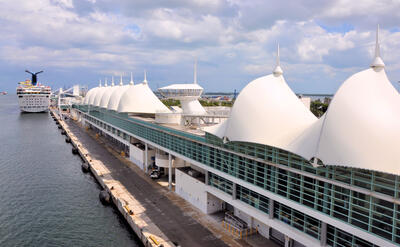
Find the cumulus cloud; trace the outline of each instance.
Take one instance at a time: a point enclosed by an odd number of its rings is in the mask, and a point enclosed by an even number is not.
[[[240,89],[254,78],[271,72],[274,66],[277,42],[281,45],[282,66],[290,84],[295,90],[306,92],[333,92],[347,76],[369,65],[373,51],[375,25],[379,22],[382,26],[382,52],[390,78],[398,82],[400,35],[397,26],[400,20],[400,3],[391,0],[375,1],[370,0],[356,1],[345,0],[329,1],[305,0],[280,2],[259,0],[250,1],[232,0],[174,0],[170,1],[124,0],[34,0],[30,1],[18,0],[12,1],[0,0],[0,64],[0,76],[18,81],[23,75],[15,72],[15,68],[36,67],[59,72],[58,76],[50,79],[68,83],[65,78],[71,79],[71,73],[77,76],[71,83],[79,82],[94,86],[98,78],[111,74],[115,75],[132,71],[140,76],[145,68],[149,71],[150,84],[153,88],[173,82],[189,82],[192,78],[192,64],[195,57],[199,59],[199,80],[207,90],[227,90]]]

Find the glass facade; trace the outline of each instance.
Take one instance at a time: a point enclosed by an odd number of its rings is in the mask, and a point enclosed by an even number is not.
[[[334,247],[351,247],[355,246],[360,247],[379,247],[376,245],[372,244],[353,235],[345,232],[341,230],[330,225],[328,225],[327,230],[327,244]]]
[[[317,239],[320,239],[321,221],[314,218],[306,215],[297,210],[291,208],[280,203],[275,201],[274,204],[274,218],[278,219],[287,224]]]
[[[278,195],[352,225],[379,237],[400,244],[400,233],[399,196],[399,177],[394,175],[371,171],[333,166],[319,167],[315,168],[307,161],[298,156],[276,148],[258,144],[233,142],[225,144],[218,138],[208,134],[203,137],[157,125],[136,119],[130,118],[125,114],[120,114],[101,109],[90,109],[90,115],[102,120],[106,123],[117,126],[127,132],[143,138],[220,171]],[[256,195],[253,191],[237,185],[237,199],[243,201],[268,214],[268,207],[259,203],[252,205],[251,200],[242,195]],[[299,217],[300,212],[296,212],[296,216],[289,219],[291,225],[299,229],[295,222],[308,222],[313,220],[308,216]],[[214,182],[210,185],[228,193],[232,194],[232,189],[225,185],[230,183],[227,179],[223,187],[216,187],[221,185]],[[86,116],[89,121],[96,124],[101,124],[97,119]],[[318,231],[310,231],[308,228],[306,233],[310,232],[319,239]],[[352,188],[360,188],[364,193]],[[210,181],[218,177],[210,177]],[[79,109],[85,111],[84,107]]]
[[[230,181],[215,174],[211,173],[209,175],[209,181],[208,185],[209,185],[222,191],[230,195],[232,195],[233,191],[233,183]]]
[[[262,195],[237,184],[236,189],[236,199],[241,201],[267,214],[269,214],[269,198]]]

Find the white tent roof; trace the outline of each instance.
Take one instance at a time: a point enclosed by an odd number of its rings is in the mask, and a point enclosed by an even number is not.
[[[118,88],[117,89],[113,91],[111,95],[107,106],[108,110],[112,110],[117,111],[120,100],[122,96],[129,87],[133,87],[133,85],[124,85],[122,86],[118,86]]]
[[[101,89],[103,88],[101,87],[95,87],[97,88],[93,88],[93,92],[90,96],[89,99],[88,104],[93,105],[95,100],[95,98],[97,94],[97,92]]]
[[[104,93],[109,90],[110,90],[111,87],[105,86],[100,88],[96,91],[93,103],[94,106],[100,106],[100,102]]]
[[[397,150],[400,145],[400,96],[389,81],[383,68],[370,68],[354,75],[346,80],[335,95],[326,113],[313,125],[291,144],[288,149],[300,155],[309,160],[314,157],[318,158],[326,165],[334,165],[381,171],[400,175],[400,157]]]
[[[92,94],[94,94],[96,88],[93,88],[89,90],[86,95],[84,99],[84,104],[88,104],[89,102],[89,100]]]
[[[110,98],[114,91],[118,90],[121,87],[119,86],[113,86],[109,88],[108,87],[108,91],[107,89],[102,96],[101,100],[100,101],[100,105],[98,106],[105,108],[109,107],[108,106],[108,104],[110,100]]]
[[[149,87],[147,83],[142,83],[130,87],[125,91],[121,98],[119,102],[118,108],[118,112],[141,113],[154,113],[167,112],[171,112],[157,97]]]
[[[277,73],[258,78],[248,84],[239,95],[232,109],[230,118],[217,126],[207,129],[207,131],[221,138],[226,137],[230,141],[238,141],[258,143],[277,147],[285,149],[295,136],[299,135],[308,127],[318,119],[308,110],[287,85],[282,74]]]
[[[280,67],[274,70],[274,74],[256,79],[243,89],[233,107],[230,118],[221,124],[207,129],[207,131],[221,138],[227,137],[229,141],[238,141],[258,143],[278,147],[299,155],[317,165],[317,159],[321,160],[324,165],[330,165],[350,167],[378,171],[400,175],[400,157],[397,152],[400,145],[400,95],[388,80],[384,68],[384,64],[380,56],[378,39],[377,35],[375,56],[370,68],[353,75],[344,82],[335,95],[326,113],[318,120],[308,111],[301,107],[300,101],[296,102],[295,97],[284,81]]]

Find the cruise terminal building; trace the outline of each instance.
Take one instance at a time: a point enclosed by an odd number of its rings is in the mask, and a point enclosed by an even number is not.
[[[190,85],[167,87],[170,98],[175,93],[183,100],[185,95],[191,98],[186,101],[184,111],[168,108],[153,94],[146,79],[141,84],[130,83],[126,85],[99,86],[90,90],[83,101],[72,106],[71,114],[83,124],[118,142],[128,155],[130,160],[148,173],[153,167],[163,168],[168,176],[170,188],[174,179],[176,193],[206,214],[229,211],[233,220],[228,222],[238,232],[244,229],[256,229],[260,234],[285,246],[400,246],[400,240],[400,137],[400,96],[386,76],[385,67],[379,53],[379,44],[377,40],[375,55],[371,67],[349,77],[341,86],[335,95],[326,113],[318,120],[296,96],[286,83],[279,62],[279,51],[277,65],[272,74],[255,79],[242,90],[228,116],[200,108],[196,97],[202,89],[196,82]]]

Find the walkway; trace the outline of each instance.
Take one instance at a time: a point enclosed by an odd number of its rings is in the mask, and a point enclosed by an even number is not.
[[[111,172],[111,176],[125,186],[128,191],[139,201],[146,207],[146,214],[160,229],[169,239],[177,245],[190,247],[201,246],[208,246],[212,247],[223,246],[239,246],[239,244],[228,235],[216,229],[219,233],[218,237],[193,218],[198,218],[207,217],[194,210],[180,199],[175,193],[170,192],[156,184],[135,166],[128,161],[118,158],[108,151],[112,151],[91,137],[85,130],[80,127],[72,120],[65,121],[69,125],[70,129],[90,153],[92,157],[101,160]],[[179,206],[176,204],[183,204]]]

